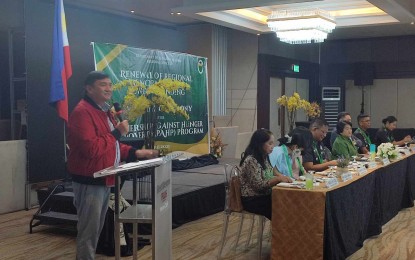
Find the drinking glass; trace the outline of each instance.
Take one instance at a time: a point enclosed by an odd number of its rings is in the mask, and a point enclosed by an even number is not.
[[[354,158],[353,159],[353,164],[355,164],[356,163],[356,159],[357,157],[358,156],[354,155],[350,157]]]
[[[370,144],[370,159],[371,161],[375,161],[376,153],[376,145],[374,144]]]
[[[313,188],[313,173],[312,175],[309,171],[307,174],[306,172],[305,178],[306,176],[305,188],[308,190],[312,190]]]

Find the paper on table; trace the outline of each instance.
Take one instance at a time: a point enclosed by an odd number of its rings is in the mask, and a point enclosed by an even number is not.
[[[294,181],[293,183],[288,183],[282,182],[277,184],[276,186],[280,187],[293,188],[303,188],[305,187],[305,183],[303,182]]]
[[[331,171],[324,171],[320,172],[316,172],[316,174],[327,176],[330,172]]]
[[[275,186],[282,187],[292,187],[292,184],[291,183],[287,183],[281,182],[279,183]]]
[[[134,162],[123,164],[118,165],[120,166],[112,166],[97,172],[93,173],[94,178],[103,177],[108,175],[112,175],[120,172],[127,171],[130,169],[150,167],[153,166],[158,166],[171,160],[177,154],[172,154],[171,156],[170,154],[163,157],[162,157],[135,162]]]
[[[135,162],[133,162],[125,164],[118,166],[121,168],[126,169],[134,167],[141,165],[151,164],[154,163],[161,162],[162,160],[161,156],[160,158],[157,158],[151,159]]]

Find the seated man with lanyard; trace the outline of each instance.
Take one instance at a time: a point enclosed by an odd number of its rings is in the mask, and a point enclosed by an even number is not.
[[[370,127],[371,125],[370,116],[366,114],[359,114],[357,117],[358,124],[358,128],[355,130],[354,135],[357,138],[362,141],[363,145],[363,146],[359,148],[358,152],[364,154],[368,154],[370,149],[370,144],[372,144],[369,134],[367,131]]]
[[[315,171],[321,171],[325,170],[330,166],[336,166],[338,161],[334,160],[328,160],[325,158],[330,158],[330,155],[326,154],[328,150],[322,142],[326,135],[328,131],[328,126],[327,122],[323,119],[317,118],[311,122],[309,129],[311,133],[312,139],[308,146],[304,149],[303,164],[305,170],[310,171],[310,170]]]

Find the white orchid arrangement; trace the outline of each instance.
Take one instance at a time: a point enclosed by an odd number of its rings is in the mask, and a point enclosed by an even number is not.
[[[378,146],[377,155],[378,156],[381,158],[387,157],[389,159],[396,159],[398,156],[399,152],[396,148],[392,143],[383,143]]]

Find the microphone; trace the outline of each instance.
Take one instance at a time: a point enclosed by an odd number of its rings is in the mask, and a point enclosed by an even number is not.
[[[121,107],[119,103],[113,103],[114,108],[116,112],[116,116],[119,121],[121,122],[125,120],[125,118],[123,114],[123,109],[122,111]]]

